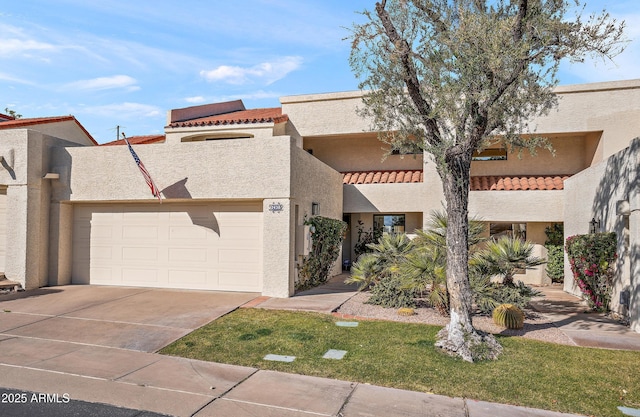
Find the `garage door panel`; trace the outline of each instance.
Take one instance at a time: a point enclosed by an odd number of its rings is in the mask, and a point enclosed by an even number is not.
[[[158,247],[122,247],[122,261],[159,261],[158,251],[159,253]]]
[[[212,257],[207,256],[208,252],[206,248],[169,248],[169,254],[168,258],[170,262],[207,262]]]
[[[239,272],[223,272],[225,271],[219,273],[219,280],[221,288],[227,290],[246,291],[250,291],[249,287],[250,288],[254,286],[259,285],[260,276],[256,274],[243,273]]]
[[[230,204],[210,203],[197,205],[183,204],[143,205],[128,204],[78,205],[75,210],[73,282],[92,283],[104,285],[122,285],[194,289],[262,291],[262,203]]]
[[[202,286],[206,286],[209,281],[212,281],[207,272],[199,270],[194,271],[192,270],[168,270],[168,283],[175,285],[179,285],[183,287],[187,286],[187,287],[195,285]]]
[[[174,226],[169,228],[169,235],[170,239],[177,239],[200,240],[207,240],[209,232],[204,228],[195,228],[192,226]]]
[[[159,235],[158,227],[153,225],[143,226],[137,226],[125,225],[122,229],[122,237],[125,239],[135,239],[139,238],[144,239],[157,239]]]

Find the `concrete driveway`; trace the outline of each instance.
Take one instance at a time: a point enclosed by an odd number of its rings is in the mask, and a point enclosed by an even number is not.
[[[46,340],[150,352],[154,352],[203,325],[231,311],[260,295],[255,293],[243,293],[177,290],[79,285],[37,289],[5,297],[0,302],[0,340],[15,336],[42,341]]]

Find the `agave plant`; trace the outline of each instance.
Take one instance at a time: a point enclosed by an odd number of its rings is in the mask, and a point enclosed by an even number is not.
[[[507,236],[503,236],[497,240],[489,240],[481,250],[475,252],[472,256],[473,265],[485,274],[502,277],[503,286],[514,286],[514,276],[517,270],[529,269],[545,263],[545,260],[531,255],[535,244],[520,239]]]

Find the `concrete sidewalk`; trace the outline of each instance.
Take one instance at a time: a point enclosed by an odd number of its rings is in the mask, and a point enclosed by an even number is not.
[[[268,417],[319,416],[383,416],[387,417],[450,416],[488,417],[503,416],[566,416],[555,412],[380,387],[352,382],[284,373],[166,356],[107,344],[99,346],[77,337],[67,340],[40,337],[35,333],[16,332],[0,334],[0,387],[51,394],[68,395],[71,399],[148,411],[175,416],[264,416]],[[588,321],[598,316],[580,316],[579,300],[563,293],[553,293],[552,287],[548,297],[537,301],[539,310],[566,332],[582,332],[582,339],[574,333],[575,340],[589,339],[594,344],[598,339],[589,338],[590,329],[584,329],[585,323],[601,332],[608,332],[609,343],[616,338],[628,339],[630,344],[637,340],[635,335],[628,334],[614,324]],[[257,297],[244,306],[257,305],[261,308],[269,308],[331,312],[355,294],[355,287],[343,285],[344,276],[333,279],[328,285],[283,300]],[[36,296],[33,303],[22,307],[43,308],[42,298]],[[47,298],[58,311],[63,307],[54,301],[59,295]],[[76,309],[74,315],[79,316],[85,309]],[[140,294],[126,295],[132,301]],[[124,304],[122,300],[116,303],[121,309]],[[24,322],[25,330],[31,324]],[[43,314],[34,310],[33,315]]]
[[[175,416],[295,417],[328,416],[355,417],[359,416],[410,417],[440,416],[453,417],[537,416],[541,417],[564,416],[569,415],[547,411],[381,387],[336,380],[196,361],[153,354],[129,355],[114,348],[114,352],[97,354],[93,349],[85,352],[86,363],[97,362],[113,355],[118,355],[119,376],[95,376],[93,366],[73,373],[43,369],[37,362],[30,365],[0,365],[0,386],[58,395],[62,398],[66,393],[71,399],[155,412]]]

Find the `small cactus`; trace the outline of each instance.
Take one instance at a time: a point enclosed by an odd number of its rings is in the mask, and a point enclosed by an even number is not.
[[[412,308],[406,307],[404,308],[400,308],[397,310],[397,314],[401,316],[411,316],[416,314],[415,310]]]
[[[502,326],[508,329],[522,329],[524,325],[524,314],[522,310],[516,306],[509,304],[503,304],[496,307],[493,312],[493,320],[497,325]]]

